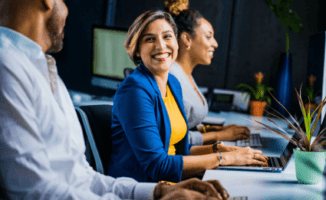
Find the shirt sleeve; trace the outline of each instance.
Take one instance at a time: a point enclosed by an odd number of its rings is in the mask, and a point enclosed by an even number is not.
[[[100,200],[132,199],[139,194],[146,193],[150,194],[151,187],[144,187],[133,179],[127,178],[121,178],[115,179],[92,171],[87,167],[90,176],[84,177],[82,182],[77,182],[80,184],[68,184],[65,180],[65,176],[69,177],[65,172],[59,173],[52,170],[47,151],[47,145],[44,139],[45,135],[40,132],[32,98],[38,98],[33,96],[35,88],[32,81],[23,81],[14,73],[0,63],[0,179],[0,183],[6,194],[11,199],[28,199],[51,200],[61,199],[62,200],[87,200],[91,199],[93,200],[102,199]],[[62,148],[67,148],[67,146],[62,146]]]
[[[200,131],[189,131],[189,143],[192,145],[203,145],[203,137]]]
[[[116,114],[120,123],[138,161],[150,178],[155,181],[163,180],[175,182],[180,182],[183,170],[183,159],[182,155],[169,156],[165,151],[157,122],[157,116],[163,116],[159,113],[155,113],[155,101],[149,91],[139,84],[137,80],[128,79],[128,82],[123,85],[116,94],[114,105],[114,109],[117,109]]]
[[[140,183],[131,178],[123,177],[115,178],[117,179],[92,171],[97,174],[96,175],[93,181],[91,190],[97,194],[105,196],[108,191],[117,195],[122,199],[147,200],[149,200],[153,199],[153,195],[154,189],[157,184],[158,183]]]

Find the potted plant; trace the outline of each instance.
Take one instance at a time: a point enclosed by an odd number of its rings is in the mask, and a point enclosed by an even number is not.
[[[292,90],[293,86],[292,79],[292,59],[291,55],[289,51],[290,47],[289,31],[294,32],[299,32],[304,28],[301,20],[297,13],[290,8],[292,5],[293,0],[264,0],[267,5],[280,21],[282,25],[285,35],[285,53],[281,53],[281,65],[277,73],[276,79],[278,80],[276,86],[275,96],[282,104],[286,108],[290,111],[292,104]],[[277,103],[274,108],[284,115],[286,115],[285,110],[280,106]]]
[[[301,97],[301,87],[300,90],[300,95],[296,89],[296,91],[299,103],[304,119],[305,132],[300,126],[298,120],[294,118],[272,94],[272,96],[288,113],[290,117],[295,123],[295,125],[288,119],[282,115],[278,112],[277,112],[280,116],[270,113],[271,115],[280,119],[283,121],[299,135],[300,139],[298,140],[294,139],[283,129],[275,123],[271,118],[266,118],[278,128],[273,128],[263,123],[256,121],[258,123],[264,126],[268,129],[282,136],[288,140],[292,143],[298,147],[294,150],[294,154],[296,174],[297,179],[299,183],[311,184],[315,184],[319,182],[322,178],[325,165],[326,151],[325,129],[320,131],[315,140],[312,140],[312,135],[314,132],[316,126],[321,115],[322,109],[326,102],[326,96],[322,101],[317,107],[315,111],[311,112],[309,109],[307,113],[306,111]]]
[[[271,99],[267,94],[268,91],[272,91],[275,90],[271,87],[268,87],[264,84],[262,83],[264,76],[265,75],[261,72],[257,72],[259,73],[255,73],[255,78],[257,83],[255,87],[255,88],[243,83],[236,86],[236,90],[242,89],[242,91],[245,89],[249,89],[250,93],[252,94],[252,98],[253,98],[250,102],[250,114],[254,116],[263,116],[263,114],[265,110],[266,104],[271,105]],[[245,97],[248,98],[248,97],[249,96]]]
[[[314,82],[316,81],[316,77],[312,75],[310,75],[309,78],[309,87],[306,87],[306,91],[308,98],[308,102],[304,104],[306,112],[307,112],[309,108],[310,109],[315,110],[317,108],[317,104],[315,102],[316,93],[314,89]]]

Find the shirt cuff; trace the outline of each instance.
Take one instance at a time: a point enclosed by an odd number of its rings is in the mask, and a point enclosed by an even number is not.
[[[196,131],[189,131],[189,143],[193,145],[203,145],[203,137],[201,133],[202,132]]]
[[[157,184],[158,183],[139,183],[135,186],[134,193],[134,199],[137,200],[151,200],[153,199],[153,195],[154,189]]]

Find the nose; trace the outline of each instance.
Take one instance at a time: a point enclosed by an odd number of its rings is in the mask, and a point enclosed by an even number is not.
[[[213,44],[214,48],[217,48],[218,46],[218,44],[215,38],[214,37]]]
[[[166,43],[163,38],[159,37],[156,41],[155,46],[156,49],[164,49],[166,47]]]

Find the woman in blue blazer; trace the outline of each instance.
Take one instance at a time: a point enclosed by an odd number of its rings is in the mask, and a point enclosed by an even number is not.
[[[139,181],[158,181],[163,180],[167,181],[178,182],[182,179],[202,172],[207,169],[215,168],[219,165],[243,165],[248,164],[248,160],[255,160],[250,164],[264,165],[267,159],[260,151],[247,148],[237,148],[220,144],[200,146],[190,146],[188,139],[188,125],[182,102],[182,93],[180,84],[176,78],[169,73],[169,69],[175,61],[178,53],[177,30],[171,15],[163,11],[147,11],[138,17],[129,29],[125,46],[130,57],[138,67],[120,85],[115,95],[112,113],[112,153],[108,165],[108,174],[115,177],[132,177]],[[175,155],[169,155],[171,132],[175,131],[170,120],[170,114],[163,100],[167,95],[170,90],[178,108],[172,111],[180,113],[184,121],[184,137],[175,146]]]

